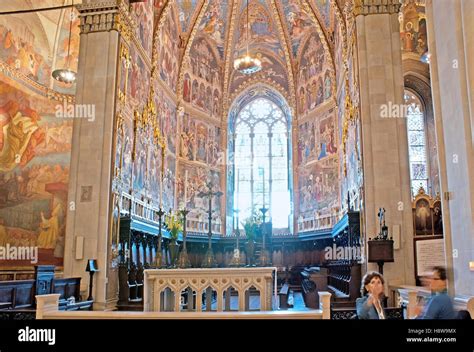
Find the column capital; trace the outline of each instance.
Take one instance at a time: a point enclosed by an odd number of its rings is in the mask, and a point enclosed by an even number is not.
[[[364,15],[381,14],[392,14],[399,13],[401,5],[400,0],[355,0],[354,9],[354,16]]]
[[[128,1],[124,0],[85,0],[83,3],[76,6],[80,14],[80,24],[81,34],[86,34],[96,32],[102,32],[114,30],[118,31],[128,41],[132,35],[132,28],[134,28],[135,23],[128,9],[129,8]]]

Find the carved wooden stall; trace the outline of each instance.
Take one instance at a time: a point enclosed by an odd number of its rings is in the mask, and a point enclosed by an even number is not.
[[[334,227],[332,231],[334,242],[333,248],[343,248],[345,250],[341,258],[337,252],[333,253],[333,258],[327,262],[326,266],[328,270],[328,290],[333,293],[333,306],[355,306],[355,301],[360,295],[361,273],[361,267],[358,256],[360,253],[360,212],[350,210]]]
[[[119,301],[117,305],[119,310],[137,310],[141,311],[143,308],[143,292],[144,270],[157,267],[166,264],[167,252],[165,248],[167,240],[163,240],[162,253],[163,262],[157,264],[157,255],[159,246],[158,227],[155,225],[142,220],[131,219],[130,217],[123,217],[120,222],[119,251]]]

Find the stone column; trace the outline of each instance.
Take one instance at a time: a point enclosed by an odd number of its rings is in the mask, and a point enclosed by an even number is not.
[[[382,117],[383,108],[388,108],[389,115],[392,107],[402,107],[404,103],[403,96],[404,88],[398,14],[400,6],[399,0],[357,0],[354,10],[356,25],[357,45],[356,52],[358,64],[357,68],[360,82],[360,106],[364,184],[364,220],[366,241],[379,233],[379,225],[377,215],[379,208],[386,208],[386,222],[389,229],[389,235],[394,237],[396,243],[395,263],[387,263],[384,267],[384,275],[390,283],[415,284],[413,244],[413,234],[406,118],[397,116]],[[368,270],[377,270],[376,264],[368,264]]]
[[[66,234],[64,272],[66,277],[82,277],[82,289],[87,289],[89,275],[85,271],[87,259],[97,259],[100,272],[95,275],[94,292],[94,309],[102,310],[109,306],[115,306],[117,300],[116,293],[107,301],[107,267],[108,235],[110,227],[111,201],[111,187],[113,158],[114,132],[115,98],[120,34],[126,31],[127,11],[127,5],[118,0],[83,0],[81,5],[77,6],[81,19],[81,37],[77,83],[76,104],[84,104],[94,108],[95,113],[94,120],[74,119],[69,188],[69,208]]]
[[[474,272],[469,270],[469,262],[474,261],[474,114],[474,70],[472,66],[474,62],[474,24],[472,20],[474,13],[474,2],[470,0],[428,0],[426,5],[429,49],[431,56],[430,68],[436,132],[437,137],[443,212],[446,256],[448,269],[449,289],[451,294],[474,296]]]

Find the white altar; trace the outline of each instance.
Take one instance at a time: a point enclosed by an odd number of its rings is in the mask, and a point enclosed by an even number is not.
[[[238,295],[238,311],[244,311],[249,310],[249,302],[250,291],[259,292],[260,301],[259,307],[261,311],[272,311],[272,296],[276,295],[276,267],[246,267],[244,268],[226,268],[146,270],[144,272],[144,312],[156,312],[169,311],[178,312],[183,311],[183,303],[181,298],[184,292],[188,295],[186,311],[202,312],[203,302],[203,292],[208,302],[207,307],[211,306],[212,291],[217,302],[216,311],[219,312],[231,310],[228,300],[224,303],[224,296],[231,297],[231,290]]]

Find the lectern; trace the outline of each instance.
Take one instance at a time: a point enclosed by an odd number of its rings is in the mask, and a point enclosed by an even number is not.
[[[389,262],[394,262],[394,240],[369,240],[368,243],[369,250],[368,251],[368,262],[377,262],[379,269],[379,273],[383,275],[383,267],[384,263]]]

